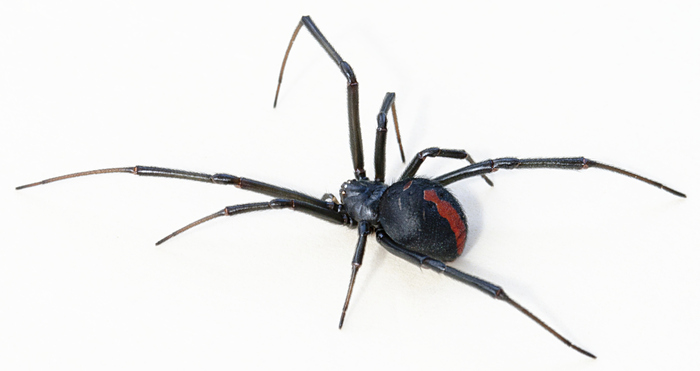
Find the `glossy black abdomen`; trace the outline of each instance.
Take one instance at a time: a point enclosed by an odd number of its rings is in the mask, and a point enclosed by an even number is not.
[[[401,181],[390,186],[382,196],[379,207],[379,223],[391,239],[409,249],[443,261],[451,261],[457,258],[462,252],[465,246],[468,228],[466,218],[459,203],[453,195],[442,186],[427,179],[415,178]]]

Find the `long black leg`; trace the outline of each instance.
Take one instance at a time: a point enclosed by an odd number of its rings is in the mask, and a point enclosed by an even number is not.
[[[493,172],[502,169],[516,169],[549,168],[562,169],[581,170],[593,167],[608,170],[620,174],[628,176],[664,190],[676,196],[685,198],[686,195],[657,182],[628,171],[609,165],[604,164],[582,157],[574,158],[535,158],[529,159],[507,158],[501,158],[483,161],[434,178],[433,180],[439,183],[443,186],[466,178]]]
[[[375,168],[375,181],[384,182],[385,178],[385,174],[386,156],[385,152],[386,146],[387,120],[387,116],[389,109],[391,109],[398,143],[402,162],[405,162],[405,158],[399,130],[395,105],[395,93],[389,91],[385,96],[377,118],[378,123],[375,144],[375,154],[374,158]]]
[[[300,21],[293,34],[287,49],[282,63],[275,97],[274,106],[276,107],[278,96],[287,59],[295,39],[302,26],[305,26],[312,35],[319,43],[338,66],[347,80],[348,111],[349,121],[350,142],[352,158],[356,179],[366,179],[364,167],[363,151],[361,133],[359,118],[359,99],[358,84],[354,73],[350,65],[343,60],[323,35],[309,16],[303,16]]]
[[[17,190],[58,181],[82,176],[112,173],[129,173],[142,176],[146,176],[174,178],[217,184],[228,185],[233,185],[239,188],[274,197],[288,198],[302,201],[319,207],[328,208],[335,208],[334,204],[296,191],[276,186],[250,179],[222,173],[212,174],[200,173],[166,168],[146,166],[136,166],[132,167],[125,167],[94,170],[64,175],[16,187]]]
[[[416,155],[406,168],[400,178],[402,180],[414,177],[419,168],[428,157],[439,157],[459,159],[466,159],[471,164],[475,163],[471,156],[467,152],[463,150],[447,149],[443,149],[435,147],[431,147],[423,150],[416,154]],[[489,178],[482,174],[482,177],[491,187],[493,184]]]
[[[367,237],[371,231],[369,224],[366,222],[361,222],[358,227],[359,236],[354,256],[353,255],[351,276],[350,280],[339,323],[339,328],[342,328],[344,321],[345,315],[347,311],[350,299],[353,289],[357,273],[362,264]]]
[[[378,229],[377,234],[378,241],[390,252],[421,267],[426,266],[436,271],[456,280],[478,289],[496,299],[501,300],[511,305],[530,318],[565,344],[577,351],[591,358],[597,358],[593,354],[575,345],[558,333],[536,316],[506,295],[503,289],[499,286],[451,267],[438,260],[433,259],[425,255],[413,252],[399,245],[388,237],[384,231]]]
[[[181,228],[155,243],[159,245],[173,237],[178,235],[185,231],[190,229],[207,221],[223,216],[231,216],[244,213],[264,210],[283,209],[290,209],[302,212],[335,224],[342,224],[351,226],[355,223],[347,214],[330,210],[327,208],[308,203],[301,201],[290,199],[274,199],[268,202],[251,203],[229,206],[215,213],[200,219]]]

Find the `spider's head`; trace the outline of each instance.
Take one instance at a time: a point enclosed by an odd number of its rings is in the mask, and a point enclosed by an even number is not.
[[[379,201],[387,188],[387,184],[366,180],[349,180],[341,185],[340,191],[341,203],[344,204],[347,211],[351,218],[358,222],[363,221],[367,221],[375,225],[378,219],[378,211]]]

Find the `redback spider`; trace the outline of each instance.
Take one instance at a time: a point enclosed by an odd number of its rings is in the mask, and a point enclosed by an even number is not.
[[[340,200],[330,194],[317,198],[300,192],[250,179],[222,173],[210,174],[148,166],[121,167],[73,173],[17,187],[22,189],[61,180],[88,175],[111,173],[130,173],[135,175],[174,178],[233,186],[274,197],[271,201],[229,206],[177,230],[156,243],[157,245],[197,225],[221,216],[229,216],[255,211],[278,209],[289,209],[300,211],[323,220],[357,229],[359,234],[351,267],[351,276],[339,323],[341,329],[347,311],[357,273],[362,263],[367,237],[374,232],[378,242],[390,252],[421,267],[427,267],[473,287],[516,308],[564,343],[584,355],[595,358],[593,354],[575,345],[507,295],[500,286],[446,265],[462,254],[468,234],[467,220],[459,202],[445,187],[453,182],[480,175],[490,186],[494,185],[485,175],[501,169],[522,169],[545,168],[577,170],[597,168],[628,176],[659,188],[679,197],[686,197],[684,194],[649,179],[619,168],[581,157],[533,158],[498,158],[477,162],[464,150],[431,147],[417,153],[394,184],[385,184],[385,150],[388,116],[391,109],[402,159],[405,163],[397,122],[394,93],[387,93],[378,115],[374,159],[375,174],[373,179],[367,178],[365,170],[359,116],[358,84],[351,66],[343,60],[308,16],[303,16],[294,31],[282,63],[274,104],[276,106],[286,61],[294,41],[303,26],[307,29],[333,60],[347,79],[347,95],[350,141],[354,178],[342,184],[340,190]],[[414,176],[427,157],[438,157],[467,160],[470,164],[454,171],[428,179]]]

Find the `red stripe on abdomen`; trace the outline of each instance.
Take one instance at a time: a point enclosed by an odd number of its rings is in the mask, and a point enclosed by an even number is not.
[[[438,213],[448,221],[451,229],[455,236],[457,245],[457,249],[458,255],[462,253],[465,245],[466,237],[466,227],[457,210],[449,202],[439,198],[435,190],[431,189],[424,191],[424,199],[434,203],[437,207]]]

